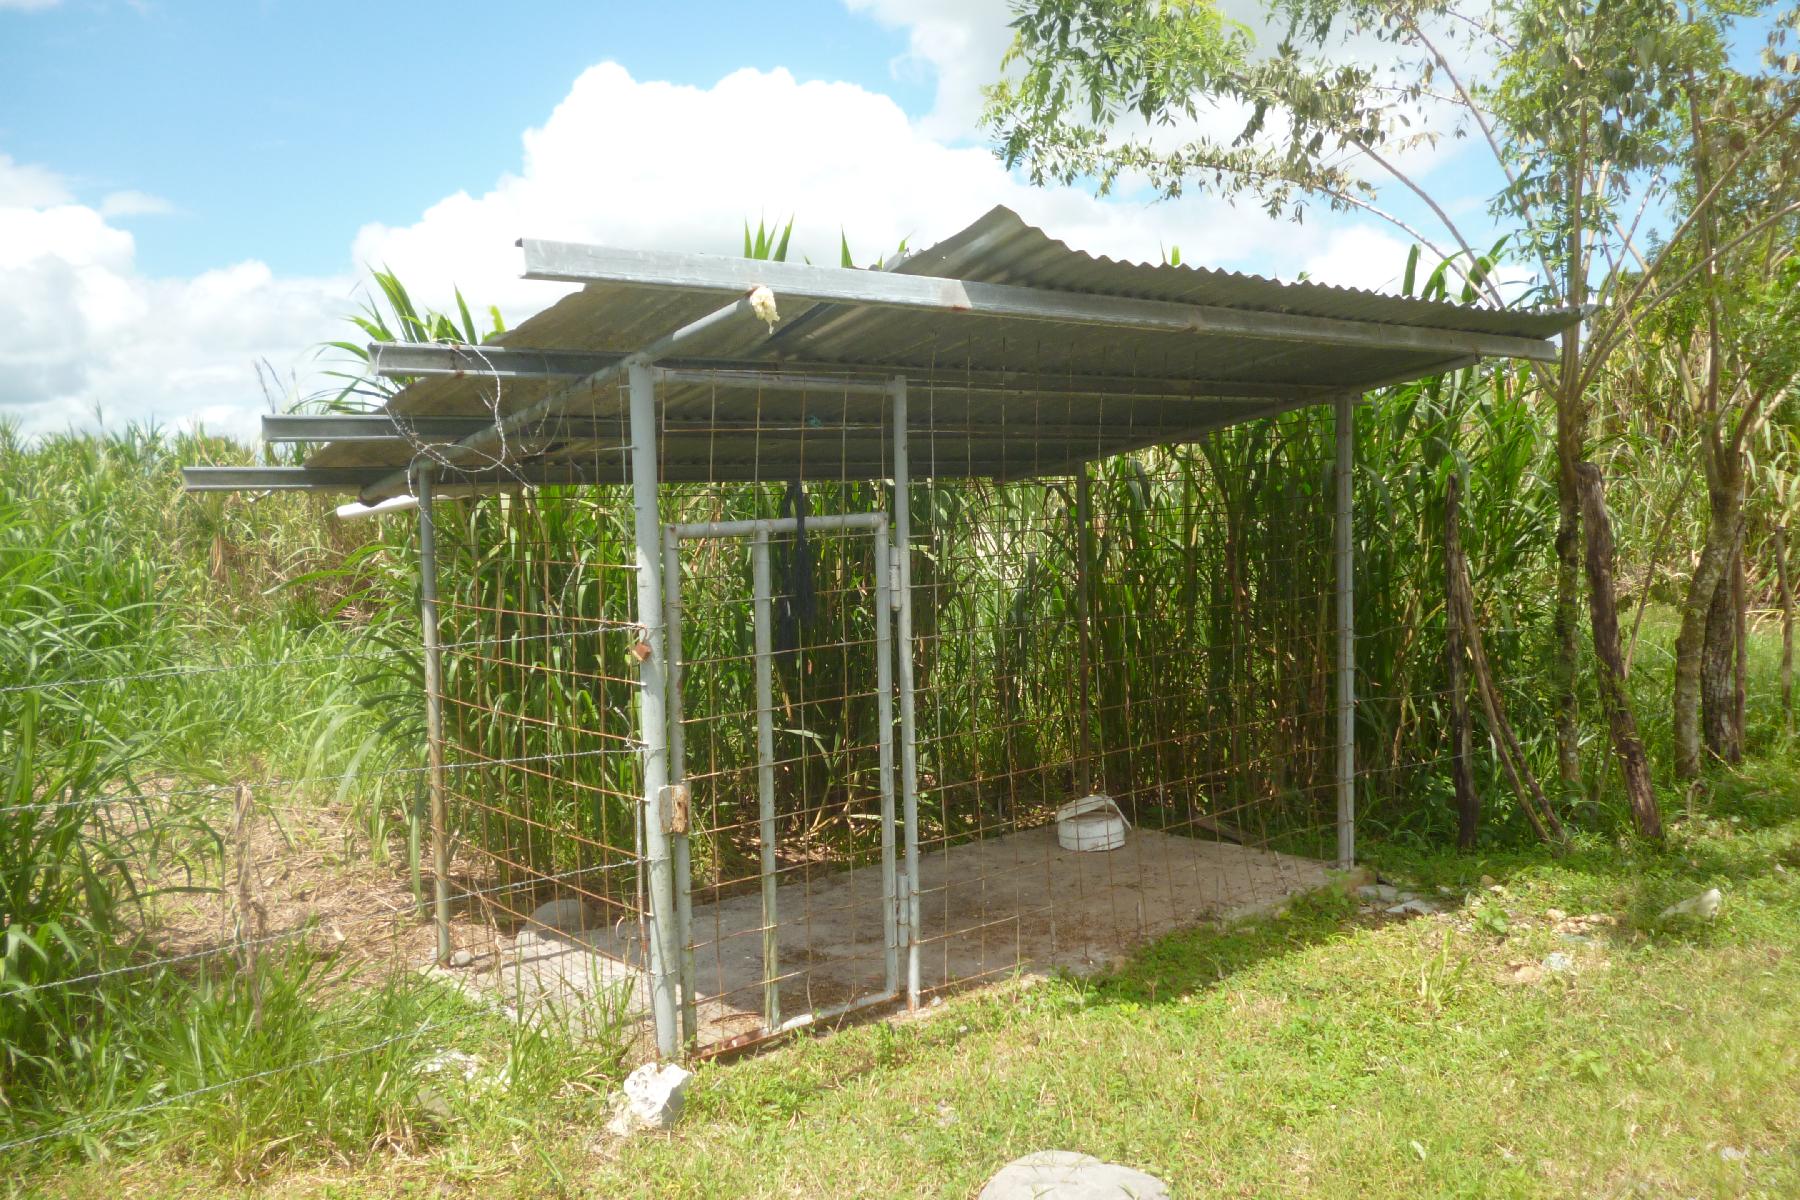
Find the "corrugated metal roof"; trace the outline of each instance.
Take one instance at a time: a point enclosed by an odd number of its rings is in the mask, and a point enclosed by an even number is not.
[[[1208,429],[1462,365],[1468,355],[1386,347],[1330,346],[1202,332],[1154,332],[911,309],[819,303],[788,312],[774,331],[750,319],[723,323],[681,347],[683,357],[780,365],[785,371],[860,378],[904,372],[911,382],[914,461],[919,473],[1017,475],[1065,470],[1080,461],[1155,442],[1189,440]],[[1204,268],[1123,262],[1076,251],[998,206],[957,235],[890,266],[896,272],[1079,293],[1537,339],[1550,338],[1579,319],[1570,311],[1508,311],[1412,299],[1311,283],[1293,284]],[[747,385],[664,384],[662,458],[669,478],[865,478],[881,476],[892,447],[885,401],[873,396],[774,393]],[[630,352],[720,306],[719,296],[652,287],[590,283],[501,337],[508,348]],[[569,381],[485,378],[471,375],[417,380],[392,399],[388,411],[398,415],[507,415],[527,408]],[[623,470],[618,451],[590,442],[512,445],[509,460],[586,462],[605,478]],[[308,466],[404,466],[411,454],[402,442],[337,442],[317,450]],[[1085,381],[1101,375],[1186,381],[1205,396],[1098,397]],[[623,424],[624,390],[612,384],[582,398],[569,411]],[[991,372],[1026,372],[1059,380],[1019,391],[973,390],[970,377]]]

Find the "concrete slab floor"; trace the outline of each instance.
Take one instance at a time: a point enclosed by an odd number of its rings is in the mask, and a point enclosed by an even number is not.
[[[1053,825],[921,853],[921,989],[934,990],[1014,973],[1090,972],[1114,962],[1138,943],[1201,921],[1234,919],[1277,906],[1288,897],[1325,886],[1330,868],[1313,859],[1137,828],[1116,851],[1078,852],[1060,848]],[[880,864],[846,870],[813,864],[784,870],[776,894],[777,966],[782,1019],[878,994],[888,988]],[[525,1009],[540,1001],[560,1008],[595,1007],[634,1017],[649,1012],[648,990],[636,928],[619,927],[566,935],[523,932],[501,955],[480,986]],[[691,935],[701,1047],[762,1032],[765,983],[762,895],[754,889],[711,901],[695,890]],[[904,991],[906,957],[897,953],[898,985]]]

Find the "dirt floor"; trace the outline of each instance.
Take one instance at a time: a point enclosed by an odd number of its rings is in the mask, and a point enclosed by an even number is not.
[[[1014,973],[1089,972],[1117,961],[1131,946],[1182,926],[1249,915],[1329,882],[1326,864],[1275,852],[1137,829],[1118,850],[1082,853],[1060,848],[1054,827],[1044,827],[922,854],[920,985],[924,992]],[[787,870],[776,894],[777,978],[781,1019],[878,995],[890,989],[880,866],[835,871],[817,866]],[[544,1003],[570,1012],[597,1006],[616,1017],[647,1015],[649,1000],[638,930],[623,926],[564,934],[525,930],[468,977],[470,982],[524,1010]],[[754,1036],[764,1029],[765,980],[762,896],[754,892],[694,906],[690,929],[701,1047]],[[904,988],[905,957],[896,953],[899,986]]]

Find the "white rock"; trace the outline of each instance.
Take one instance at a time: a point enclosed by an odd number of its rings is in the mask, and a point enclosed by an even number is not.
[[[693,1076],[691,1072],[675,1063],[647,1063],[633,1071],[626,1079],[621,1095],[615,1098],[613,1115],[606,1126],[611,1133],[624,1136],[646,1129],[665,1130],[672,1128],[681,1115],[687,1086]]]
[[[419,1070],[421,1074],[432,1075],[447,1073],[460,1075],[465,1081],[472,1081],[481,1068],[481,1061],[473,1055],[459,1050],[445,1049],[434,1054],[421,1063]]]
[[[1557,974],[1569,971],[1573,966],[1573,960],[1568,954],[1558,951],[1549,954],[1542,961],[1542,966],[1546,971]]]
[[[1042,1151],[1013,1160],[1000,1170],[982,1189],[977,1200],[1169,1200],[1169,1191],[1162,1180],[1132,1168],[1104,1162],[1086,1154],[1061,1151]]]
[[[1428,915],[1437,913],[1439,909],[1437,905],[1427,900],[1412,898],[1386,908],[1385,912],[1392,915]]]
[[[1671,905],[1662,912],[1660,916],[1663,921],[1679,916],[1692,916],[1704,921],[1714,919],[1722,903],[1722,895],[1719,889],[1715,887],[1679,903]]]
[[[568,933],[579,933],[593,925],[590,907],[585,901],[577,898],[549,901],[537,907],[527,918],[528,927]]]
[[[1400,898],[1399,890],[1390,885],[1382,884],[1370,884],[1357,887],[1356,893],[1359,897],[1368,900],[1392,903]]]
[[[474,960],[472,952],[466,949],[458,949],[450,956],[450,966],[460,968],[469,966]]]

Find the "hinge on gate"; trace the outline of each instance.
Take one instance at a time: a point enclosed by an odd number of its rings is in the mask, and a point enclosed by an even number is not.
[[[902,547],[893,544],[889,548],[890,558],[889,581],[889,603],[892,610],[898,612],[902,606]]]
[[[671,784],[661,788],[659,808],[663,832],[670,834],[685,834],[689,832],[690,791],[685,784]]]

